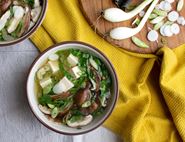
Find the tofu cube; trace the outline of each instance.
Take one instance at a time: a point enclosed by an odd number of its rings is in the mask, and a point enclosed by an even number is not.
[[[72,68],[72,72],[74,75],[77,80],[81,75],[82,73],[78,66],[76,66]]]
[[[74,85],[71,81],[66,78],[68,77],[64,77],[54,86],[53,91],[55,94],[59,94],[65,92],[66,92],[73,87],[74,87]]]
[[[74,66],[78,64],[78,58],[71,54],[67,57],[67,61],[71,64],[69,65]]]
[[[48,61],[48,63],[53,73],[55,73],[59,71],[59,65],[58,61]]]
[[[47,87],[48,85],[52,83],[52,82],[51,78],[45,78],[40,81],[40,86],[43,88]]]
[[[65,86],[64,91],[65,92],[72,88],[73,86],[74,88],[74,84],[69,80],[68,79],[67,77],[63,77],[61,81],[59,82]]]

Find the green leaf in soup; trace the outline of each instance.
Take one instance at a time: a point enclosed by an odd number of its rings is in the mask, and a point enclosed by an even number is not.
[[[19,33],[21,30],[23,25],[23,21],[21,20],[18,25],[16,29],[16,33]]]
[[[100,90],[104,92],[105,92],[107,88],[107,84],[106,80],[102,80],[100,83]]]
[[[84,53],[83,52],[82,57],[87,59],[91,56],[87,53]]]
[[[67,121],[70,121],[72,123],[79,121],[83,119],[83,116],[81,115],[74,115]]]
[[[99,107],[97,110],[92,113],[93,117],[96,117],[102,114],[103,114],[104,110],[106,109],[102,107]]]
[[[10,6],[10,10],[11,16],[12,18],[14,16],[13,7],[14,6]]]
[[[78,57],[79,61],[78,65],[81,67],[86,67],[86,62],[90,56],[88,53],[85,53],[77,49],[70,49],[70,53],[75,56]]]
[[[66,71],[62,62],[60,62],[59,65],[60,70],[63,74],[65,76],[70,80],[72,80],[74,77],[67,71]]]
[[[34,6],[34,0],[24,0],[26,3],[32,7]]]
[[[82,115],[81,111],[80,111],[77,109],[73,109],[72,111],[71,109],[71,114],[74,115]]]
[[[70,89],[70,93],[73,94],[75,94],[80,88],[84,88],[86,85],[86,77],[84,76],[82,76],[78,79],[73,81],[74,85],[74,87]]]
[[[48,104],[53,104],[51,97],[48,95],[42,95],[42,96],[38,98],[39,104],[44,105],[44,106]]]
[[[81,54],[82,56],[82,52],[78,49],[70,49],[70,53],[77,57],[82,57]]]
[[[55,100],[53,103],[54,105],[60,109],[63,109],[72,103],[73,103],[73,101],[72,97],[68,97],[70,98],[67,98],[63,100]]]
[[[101,64],[100,58],[99,60],[97,57],[93,57],[93,60],[98,64],[96,65],[101,66],[102,62]]]

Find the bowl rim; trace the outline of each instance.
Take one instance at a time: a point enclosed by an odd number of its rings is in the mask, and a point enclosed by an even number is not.
[[[49,129],[60,134],[69,135],[79,135],[87,133],[94,130],[103,124],[109,117],[112,113],[114,109],[118,99],[119,95],[119,84],[117,75],[115,69],[113,65],[105,54],[94,46],[84,42],[78,41],[65,41],[53,45],[48,48],[42,52],[42,53],[38,55],[31,65],[28,71],[27,79],[26,84],[26,93],[27,99],[29,106],[30,109],[33,114],[41,124],[42,124]],[[115,77],[115,82],[116,86],[115,91],[115,98],[114,98],[112,107],[109,109],[107,113],[103,119],[99,121],[99,124],[94,127],[83,132],[79,132],[75,133],[64,132],[61,130],[57,130],[54,128],[50,126],[45,122],[34,112],[34,108],[31,105],[28,95],[28,81],[30,76],[31,70],[32,72],[33,67],[38,60],[47,52],[54,48],[66,44],[79,44],[87,46],[87,47],[92,49],[96,51],[101,54],[102,57],[107,61],[111,68]]]
[[[43,0],[42,10],[40,15],[37,21],[33,27],[24,35],[19,38],[16,39],[11,41],[7,41],[3,43],[4,42],[0,42],[0,47],[13,45],[17,45],[16,44],[21,42],[25,40],[26,39],[27,39],[39,28],[43,21],[46,15],[46,13],[48,5],[48,0]]]

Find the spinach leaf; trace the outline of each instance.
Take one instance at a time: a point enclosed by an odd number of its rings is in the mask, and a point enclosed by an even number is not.
[[[106,108],[100,107],[99,108],[91,114],[93,115],[91,116],[96,117],[100,115],[103,114],[103,113],[105,109]]]
[[[83,119],[83,116],[81,115],[75,115],[73,116],[68,120],[72,123],[79,121]]]
[[[57,107],[62,110],[62,109],[66,108],[69,104],[73,103],[73,98],[71,97],[69,97],[63,100],[57,100],[53,101],[53,104]]]
[[[26,3],[32,7],[34,6],[34,0],[24,0]]]
[[[81,113],[82,112],[77,109],[74,109],[71,111],[72,115],[84,115]]]
[[[78,109],[74,109],[71,111],[71,115],[72,115],[69,120],[71,123],[72,121],[72,123],[83,119],[83,115]]]
[[[81,52],[80,50],[76,49],[70,49],[70,53],[75,56],[78,57],[79,61],[78,65],[83,68],[86,68],[86,63],[88,59],[90,56],[88,53]]]
[[[70,93],[72,94],[76,94],[77,92],[80,88],[84,88],[86,84],[86,77],[85,76],[82,76],[78,79],[73,81],[74,85],[74,87],[70,89]]]
[[[11,17],[14,16],[13,7],[12,5],[10,8],[10,11]]]
[[[48,95],[42,95],[42,96],[38,98],[39,104],[43,105],[52,104],[52,100],[50,96]]]
[[[63,62],[60,62],[59,65],[60,70],[64,75],[65,76],[70,80],[72,80],[74,78],[69,72],[65,70]]]
[[[70,49],[70,53],[74,55],[74,56],[81,57],[82,57],[82,52],[78,49]]]

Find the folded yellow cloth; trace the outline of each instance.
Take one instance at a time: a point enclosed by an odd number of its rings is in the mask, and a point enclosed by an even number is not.
[[[49,46],[58,42],[69,40],[77,40],[89,43],[95,46],[106,54],[114,66],[118,75],[120,87],[120,94],[118,102],[111,116],[104,124],[104,126],[110,129],[122,137],[125,142],[166,142],[185,141],[185,44],[173,50],[166,47],[162,48],[154,55],[146,54],[148,55],[131,53],[111,45],[95,34],[86,21],[80,10],[78,0],[49,0],[49,7],[43,24],[31,38],[31,39],[40,50],[41,51],[45,50]]]

